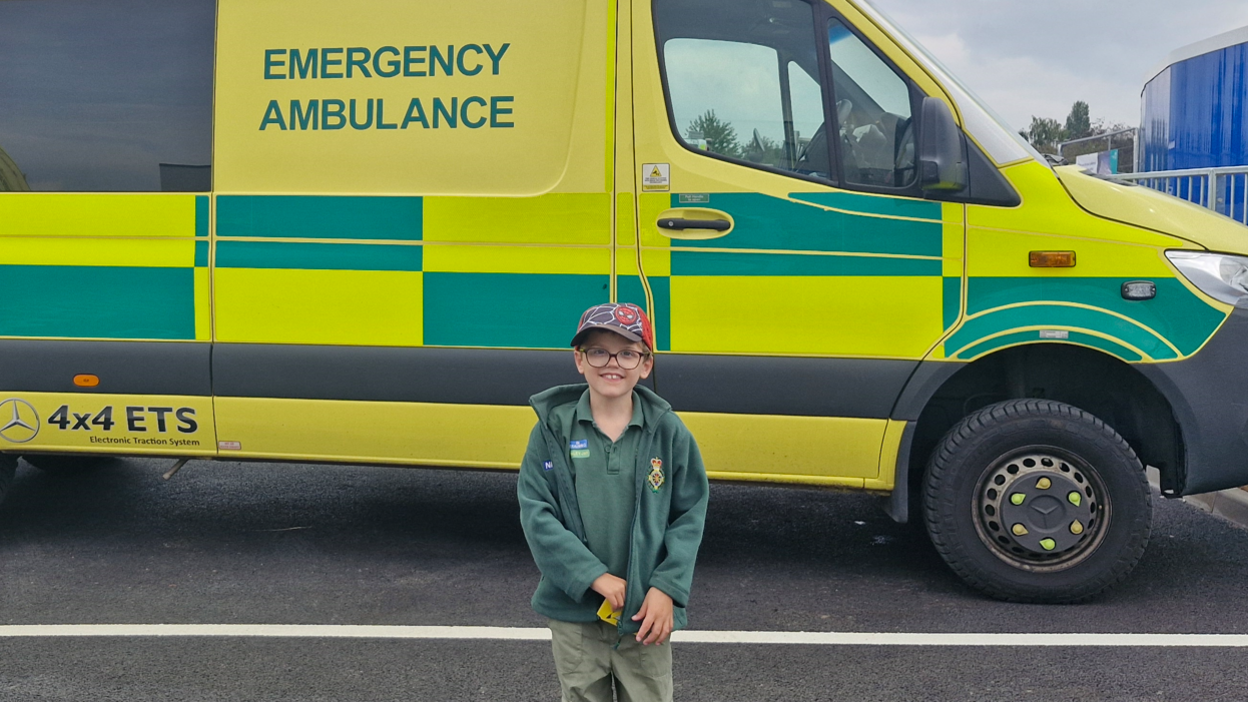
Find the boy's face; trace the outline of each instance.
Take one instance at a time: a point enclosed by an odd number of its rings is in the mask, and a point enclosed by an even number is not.
[[[612,399],[630,395],[638,381],[648,377],[654,361],[644,345],[639,342],[632,342],[613,332],[604,330],[595,330],[588,333],[579,348],[574,350],[575,359],[578,372],[585,376],[592,391],[605,398]],[[593,367],[586,356],[593,349],[616,355],[627,350],[642,355],[643,359],[635,368],[629,369],[621,367],[618,357],[610,357],[605,366],[600,368]]]

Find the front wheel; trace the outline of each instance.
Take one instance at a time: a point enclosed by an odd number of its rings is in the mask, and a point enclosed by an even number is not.
[[[1059,402],[1032,399],[1007,401],[986,407],[963,419],[945,435],[931,458],[924,479],[923,499],[926,524],[936,550],[957,574],[971,586],[995,598],[1018,602],[1063,603],[1089,599],[1125,578],[1141,557],[1151,533],[1151,498],[1143,467],[1130,446],[1110,427],[1086,412]]]

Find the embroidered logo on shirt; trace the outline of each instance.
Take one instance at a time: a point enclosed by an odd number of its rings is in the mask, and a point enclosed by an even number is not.
[[[553,462],[551,461],[545,461],[543,464],[543,468],[545,471],[549,471],[553,469]]]
[[[650,460],[651,469],[647,477],[647,482],[653,492],[657,493],[664,483],[665,479],[662,469],[662,460],[656,456]]]
[[[570,456],[573,458],[586,458],[590,457],[590,452],[588,448],[588,440],[584,439],[579,440],[571,440],[569,444],[570,452]]]

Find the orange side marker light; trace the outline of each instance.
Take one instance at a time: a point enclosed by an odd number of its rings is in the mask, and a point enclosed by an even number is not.
[[[1029,266],[1035,268],[1071,268],[1076,266],[1076,257],[1075,252],[1071,251],[1052,252],[1040,251],[1033,251],[1029,253]]]
[[[96,387],[101,383],[99,377],[93,374],[79,374],[73,377],[74,384],[79,387],[85,387],[89,388]]]

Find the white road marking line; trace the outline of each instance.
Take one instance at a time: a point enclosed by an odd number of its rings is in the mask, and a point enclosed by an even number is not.
[[[1248,635],[1210,634],[1095,634],[1089,633],[1045,634],[930,633],[711,631],[678,631],[671,638],[677,643],[781,645],[956,647],[1185,647],[1248,648]],[[0,638],[41,637],[206,637],[339,638],[549,641],[549,629],[472,626],[256,625],[0,625]]]

